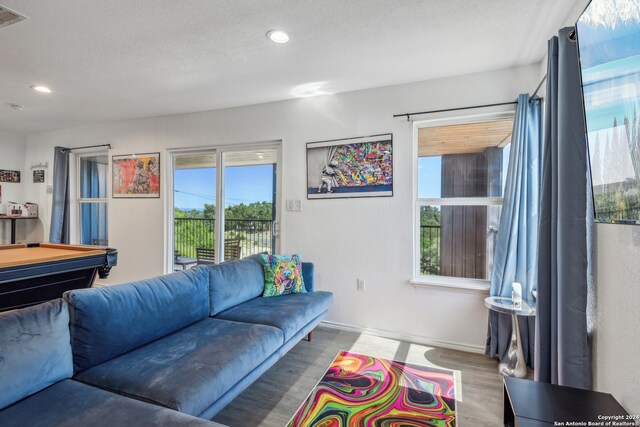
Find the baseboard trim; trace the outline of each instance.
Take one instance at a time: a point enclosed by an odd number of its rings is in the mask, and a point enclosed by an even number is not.
[[[427,338],[410,334],[405,334],[389,331],[371,328],[367,328],[329,321],[321,321],[321,325],[333,329],[341,330],[358,333],[362,333],[380,337],[411,342],[424,345],[444,348],[463,351],[471,353],[484,354],[484,347],[451,341]]]

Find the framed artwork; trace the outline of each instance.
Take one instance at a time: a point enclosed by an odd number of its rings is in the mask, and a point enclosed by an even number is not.
[[[45,181],[45,170],[33,170],[33,182],[36,183],[44,183]]]
[[[619,4],[602,0],[592,0],[576,23],[577,43],[582,83],[581,87],[589,155],[594,215],[595,222],[640,225],[640,115],[640,73],[640,29],[639,6],[637,2],[625,3],[626,8]]]
[[[22,181],[20,180],[21,176],[20,171],[10,170],[4,170],[0,169],[0,182],[16,183],[20,183]]]
[[[112,156],[112,198],[160,198],[160,153],[141,153],[143,154],[117,155]]]
[[[307,199],[348,198],[393,196],[393,161],[392,134],[383,134],[370,136],[307,143]]]

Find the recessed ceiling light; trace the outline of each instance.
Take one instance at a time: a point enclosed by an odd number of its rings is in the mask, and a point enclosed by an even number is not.
[[[48,94],[52,92],[48,87],[41,85],[33,85],[29,87],[33,88],[32,89],[40,93],[43,93]]]
[[[267,31],[266,37],[272,41],[280,44],[285,43],[289,41],[289,37],[288,34],[283,31],[279,30],[272,30],[268,32]]]

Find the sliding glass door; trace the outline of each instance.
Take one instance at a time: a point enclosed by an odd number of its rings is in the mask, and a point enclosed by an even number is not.
[[[273,149],[258,150],[223,153],[224,177],[224,248],[225,260],[236,258],[267,251],[271,253],[275,253],[277,220],[277,150]]]
[[[267,251],[272,253],[277,252],[278,238],[278,146],[268,146],[241,150],[210,150],[172,154],[173,176],[173,196],[172,217],[173,227],[169,230],[172,237],[169,249],[173,258],[169,270],[179,270],[188,268],[199,263],[216,263]]]
[[[175,263],[185,262],[197,258],[197,248],[215,248],[216,238],[216,193],[217,171],[217,156],[215,151],[175,155],[173,163],[173,244]]]

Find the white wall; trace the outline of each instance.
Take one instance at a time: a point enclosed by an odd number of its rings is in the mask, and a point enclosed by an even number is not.
[[[0,182],[2,189],[2,201],[5,203],[10,201],[20,203],[24,202],[24,183],[29,179],[31,179],[30,170],[25,170],[25,137],[22,135],[0,131],[0,169],[17,170],[21,172],[21,183],[16,183]],[[0,222],[0,243],[10,243],[10,221],[4,220]],[[25,222],[21,220],[16,222],[16,240],[20,241],[25,239]]]
[[[539,82],[538,65],[335,95],[278,102],[231,109],[118,122],[29,135],[27,153],[28,161],[52,161],[52,146],[76,146],[111,143],[111,155],[159,150],[166,159],[166,149],[279,140],[283,140],[282,199],[302,199],[302,212],[283,212],[281,249],[283,253],[302,252],[304,259],[316,262],[318,288],[335,292],[335,302],[328,321],[398,333],[416,340],[431,340],[457,344],[464,348],[482,349],[484,345],[487,315],[481,292],[436,288],[415,288],[407,282],[412,277],[414,195],[413,191],[412,125],[403,118],[393,118],[392,114],[515,100],[519,93],[532,91]],[[394,197],[383,198],[323,200],[306,200],[305,143],[310,141],[388,133],[394,134]],[[110,245],[119,249],[118,266],[111,271],[110,282],[121,282],[163,273],[165,194],[159,199],[111,199],[109,214]],[[27,197],[40,197],[43,208],[50,205],[32,184],[27,187]],[[356,278],[366,279],[366,292],[356,292]],[[43,240],[45,229],[33,231],[29,237],[34,241]]]
[[[640,332],[638,310],[640,303],[640,232],[640,226],[602,224],[596,224],[596,265],[597,289],[596,294],[597,316],[594,351],[595,389],[613,394],[627,411],[632,414],[640,414],[640,384],[638,380],[640,349]]]

